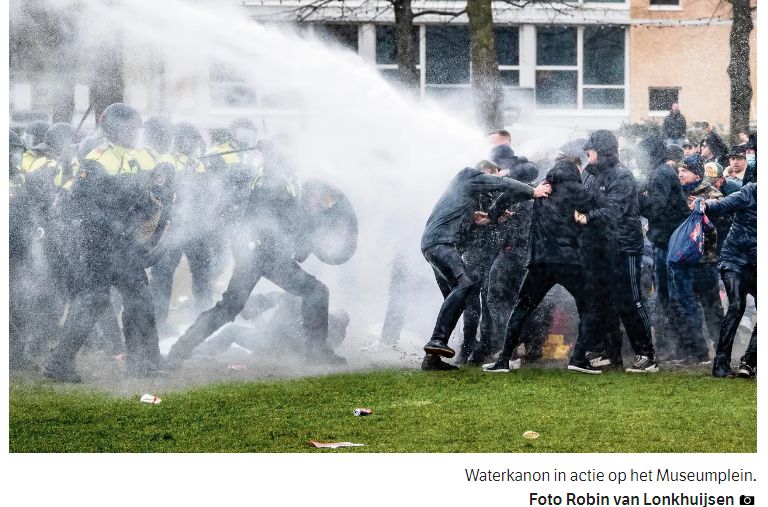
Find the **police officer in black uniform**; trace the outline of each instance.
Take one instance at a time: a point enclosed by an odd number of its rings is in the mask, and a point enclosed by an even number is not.
[[[303,328],[306,334],[308,359],[330,364],[344,364],[346,359],[336,355],[327,343],[329,293],[326,286],[304,270],[294,257],[294,253],[300,250],[302,239],[308,231],[305,225],[306,213],[300,204],[299,187],[291,174],[286,160],[268,143],[259,143],[264,155],[263,170],[237,174],[249,167],[243,164],[226,168],[231,174],[228,187],[230,198],[225,213],[236,226],[237,233],[230,238],[235,265],[228,287],[221,299],[214,307],[201,314],[172,347],[167,359],[170,368],[181,364],[199,344],[225,324],[234,320],[243,309],[257,282],[264,277],[290,293],[302,298],[301,310]],[[240,183],[255,172],[256,174],[243,189]]]
[[[126,104],[116,103],[106,108],[100,118],[101,128],[106,140],[86,155],[72,186],[72,222],[78,224],[77,281],[58,343],[43,372],[46,377],[63,382],[80,382],[75,366],[75,357],[101,314],[109,306],[109,290],[112,285],[121,293],[124,307],[122,316],[129,374],[136,376],[151,376],[161,374],[159,348],[152,301],[145,270],[147,247],[145,233],[159,215],[158,208],[163,205],[156,197],[152,174],[141,170],[131,151],[135,147],[142,123],[139,113]]]
[[[203,143],[202,135],[196,127],[186,121],[176,125],[172,155],[174,168],[174,186],[175,196],[173,218],[169,234],[167,251],[157,264],[152,267],[151,283],[155,305],[158,328],[162,331],[167,320],[174,273],[180,262],[182,255],[186,255],[192,277],[192,290],[195,301],[195,305],[199,312],[210,307],[212,302],[211,255],[207,229],[199,218],[207,213],[206,203],[209,198],[206,188],[207,180],[204,166],[198,159]]]

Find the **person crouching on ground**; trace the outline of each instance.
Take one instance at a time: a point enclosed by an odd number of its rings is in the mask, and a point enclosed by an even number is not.
[[[426,355],[422,363],[422,370],[449,370],[457,367],[441,361],[440,356],[449,358],[455,356],[455,351],[448,346],[448,341],[464,309],[466,299],[474,288],[474,282],[468,274],[459,250],[459,244],[465,240],[465,232],[473,221],[478,225],[484,225],[492,221],[486,213],[476,212],[480,195],[486,192],[502,191],[509,194],[514,202],[545,197],[551,192],[551,186],[546,182],[534,188],[518,181],[499,176],[499,166],[485,160],[478,163],[476,168],[466,167],[455,176],[434,207],[427,221],[421,242],[422,253],[433,268],[438,285],[444,298],[431,339],[424,347]]]

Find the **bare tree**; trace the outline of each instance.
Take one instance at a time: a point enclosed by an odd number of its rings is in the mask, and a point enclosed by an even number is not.
[[[749,59],[750,53],[750,33],[753,29],[751,0],[731,0],[733,11],[733,21],[730,34],[730,59],[727,71],[730,79],[730,139],[732,144],[738,144],[738,132],[748,132],[752,94]]]
[[[472,67],[471,81],[476,113],[479,122],[488,130],[499,127],[503,124],[502,103],[503,97],[499,77],[491,0],[476,0],[467,2],[467,14],[469,22],[470,46],[470,59]]]

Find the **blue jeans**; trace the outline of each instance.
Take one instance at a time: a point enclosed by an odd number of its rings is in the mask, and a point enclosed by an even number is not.
[[[668,264],[670,302],[674,316],[674,323],[679,331],[680,344],[680,351],[697,361],[705,361],[709,359],[708,348],[703,333],[703,313],[700,307],[700,302],[694,291],[694,283],[697,277],[701,277],[700,268],[706,265],[692,264]]]

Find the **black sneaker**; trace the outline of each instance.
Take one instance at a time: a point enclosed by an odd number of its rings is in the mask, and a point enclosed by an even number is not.
[[[599,368],[592,364],[590,360],[585,359],[584,361],[580,362],[575,362],[569,363],[567,370],[583,373],[596,375],[597,374],[601,374],[602,372]]]
[[[501,358],[496,361],[497,362],[485,364],[482,367],[483,371],[487,372],[496,373],[506,373],[515,370],[520,369],[522,363],[521,359],[510,360]]]
[[[641,355],[636,355],[632,365],[625,370],[626,372],[639,373],[655,373],[659,371],[658,365],[654,359],[650,357]]]
[[[429,354],[427,354],[424,358],[421,365],[421,369],[425,371],[441,371],[458,370],[459,367],[443,361],[441,360],[440,356]]]
[[[43,369],[42,374],[44,377],[57,382],[76,383],[80,383],[82,380],[73,368],[69,368],[56,364],[48,364]]]
[[[743,360],[742,360],[737,371],[739,377],[744,378],[754,378],[756,375],[756,367],[752,367]]]
[[[441,341],[436,339],[431,339],[423,348],[427,354],[440,356],[450,358],[455,355],[455,351],[446,344]]]
[[[611,360],[604,353],[594,352],[585,352],[585,360],[589,363],[591,367],[596,368],[611,365]]]

